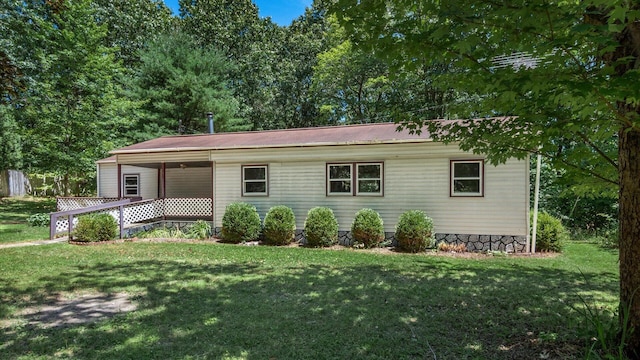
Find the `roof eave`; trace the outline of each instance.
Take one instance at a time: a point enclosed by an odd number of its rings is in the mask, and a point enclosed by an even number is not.
[[[137,149],[129,150],[122,149],[109,151],[111,155],[129,154],[152,153],[177,152],[198,151],[225,150],[259,149],[262,148],[291,148],[310,147],[333,146],[362,145],[391,144],[418,143],[433,142],[433,139],[429,138],[423,139],[416,138],[416,139],[389,140],[371,141],[362,141],[342,142],[338,143],[332,142],[307,144],[309,143],[273,145],[245,145],[241,146],[213,147],[184,147],[162,148]]]

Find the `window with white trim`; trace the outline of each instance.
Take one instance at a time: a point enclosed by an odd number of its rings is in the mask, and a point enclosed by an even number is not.
[[[356,195],[382,195],[382,163],[356,163],[357,171],[357,182]]]
[[[453,196],[484,196],[484,184],[483,180],[484,174],[484,160],[450,160],[451,174],[450,195]]]
[[[242,167],[242,196],[268,196],[268,165],[247,165]]]
[[[140,196],[140,174],[123,174],[123,197],[135,197]]]
[[[327,195],[366,196],[382,196],[383,192],[383,162],[376,162],[374,163],[339,163],[327,164]]]

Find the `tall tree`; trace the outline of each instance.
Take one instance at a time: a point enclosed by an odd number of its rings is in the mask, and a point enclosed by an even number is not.
[[[162,0],[93,0],[96,11],[97,23],[106,25],[107,31],[105,42],[105,46],[116,48],[115,55],[116,59],[122,62],[126,69],[131,69],[138,65],[140,56],[139,52],[155,37],[159,34],[164,33],[176,26],[177,20],[173,16],[171,11]]]
[[[0,104],[0,170],[15,169],[22,169],[22,138],[18,125],[13,116],[12,110],[9,106]]]
[[[113,49],[103,46],[107,28],[96,24],[90,0],[49,2],[21,2],[34,16],[29,19],[30,32],[23,45],[28,45],[33,60],[38,66],[31,69],[29,75],[33,80],[33,84],[26,93],[24,102],[15,114],[24,130],[25,163],[32,170],[53,172],[63,175],[65,192],[69,192],[69,179],[75,174],[90,174],[94,172],[94,161],[102,156],[119,141],[117,129],[126,121],[124,115],[128,109],[129,102],[120,98],[116,78],[123,69],[114,61]]]
[[[338,0],[333,10],[349,32],[355,44],[368,48],[374,47],[395,67],[412,67],[418,60],[450,64],[456,70],[441,74],[434,81],[443,89],[452,88],[467,95],[469,99],[451,104],[451,112],[464,117],[518,115],[503,121],[467,121],[463,124],[443,124],[414,118],[409,125],[415,129],[426,127],[446,140],[459,140],[462,148],[485,153],[495,162],[500,162],[511,156],[524,157],[531,151],[539,151],[567,169],[577,169],[619,188],[620,244],[620,292],[621,310],[630,309],[630,326],[635,329],[627,345],[628,355],[638,359],[640,344],[640,213],[640,89],[640,8],[639,2],[624,0],[596,0],[553,2],[539,0],[499,2],[467,0],[438,1],[434,0],[357,1]],[[605,145],[613,138],[617,141],[617,154]],[[570,145],[579,145],[576,152]]]
[[[406,118],[417,114],[421,117],[429,116],[433,118],[442,117],[445,103],[452,100],[451,91],[437,89],[432,84],[432,74],[437,74],[447,67],[418,62],[412,67],[393,69],[378,57],[375,48],[359,48],[354,46],[351,40],[347,38],[343,28],[337,23],[334,16],[329,16],[328,21],[331,25],[326,35],[332,48],[318,55],[318,62],[314,69],[312,89],[318,103],[321,118],[329,124],[344,123],[363,123],[391,121],[397,117]]]
[[[199,46],[189,35],[179,32],[172,32],[161,36],[149,44],[148,48],[141,54],[141,64],[132,80],[131,88],[134,98],[144,102],[145,115],[138,129],[140,138],[154,137],[160,134],[206,132],[207,124],[205,114],[213,111],[217,131],[229,131],[246,129],[247,127],[243,120],[237,117],[238,104],[228,87],[228,74],[232,68],[228,60],[210,47]]]
[[[276,76],[273,90],[275,98],[274,118],[278,120],[273,127],[281,128],[304,127],[321,125],[318,111],[317,100],[311,89],[315,67],[318,61],[318,55],[328,49],[330,45],[327,35],[329,24],[326,18],[326,6],[323,1],[315,0],[311,7],[307,8],[304,14],[293,21],[291,25],[284,29],[284,38],[279,44],[276,62],[274,60]]]

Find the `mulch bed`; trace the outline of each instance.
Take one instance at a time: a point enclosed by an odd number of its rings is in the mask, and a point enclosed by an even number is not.
[[[546,252],[530,253],[503,253],[481,252],[456,252],[429,251],[415,255],[438,256],[457,258],[484,259],[497,257],[522,258],[553,258],[559,256],[559,253]],[[87,242],[68,240],[69,244],[83,246],[93,246],[113,244],[134,243],[211,243],[230,244],[221,239],[216,237],[204,240],[169,238],[132,238],[98,242]],[[387,247],[367,249],[361,249],[340,245],[334,245],[323,249],[329,250],[350,250],[354,251],[393,255],[394,254],[406,254],[408,253],[396,251],[394,247]],[[242,243],[236,245],[240,246],[269,246],[257,241]],[[304,247],[298,241],[282,247]]]

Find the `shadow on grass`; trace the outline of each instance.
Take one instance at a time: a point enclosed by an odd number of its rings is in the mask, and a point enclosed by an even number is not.
[[[49,213],[55,211],[56,205],[55,199],[49,198],[2,198],[0,201],[0,223],[25,223],[27,217],[33,214],[40,213]]]
[[[22,356],[125,359],[180,358],[315,359],[401,359],[428,358],[449,359],[474,358],[506,359],[521,358],[569,358],[582,356],[585,334],[578,332],[585,320],[569,306],[578,302],[578,293],[588,301],[599,301],[599,295],[615,293],[616,274],[598,274],[598,281],[592,281],[578,272],[522,266],[517,263],[488,267],[477,261],[453,263],[442,258],[412,259],[412,267],[396,263],[385,265],[368,264],[273,267],[259,263],[213,265],[190,262],[145,260],[113,265],[104,263],[77,267],[71,271],[43,278],[44,288],[20,290],[0,280],[0,290],[4,299],[30,299],[27,305],[41,304],[50,294],[89,289],[104,293],[126,291],[136,294],[137,311],[94,324],[48,329],[27,325],[15,326],[0,333],[0,351],[10,358]],[[10,310],[0,308],[0,316],[5,317]]]

